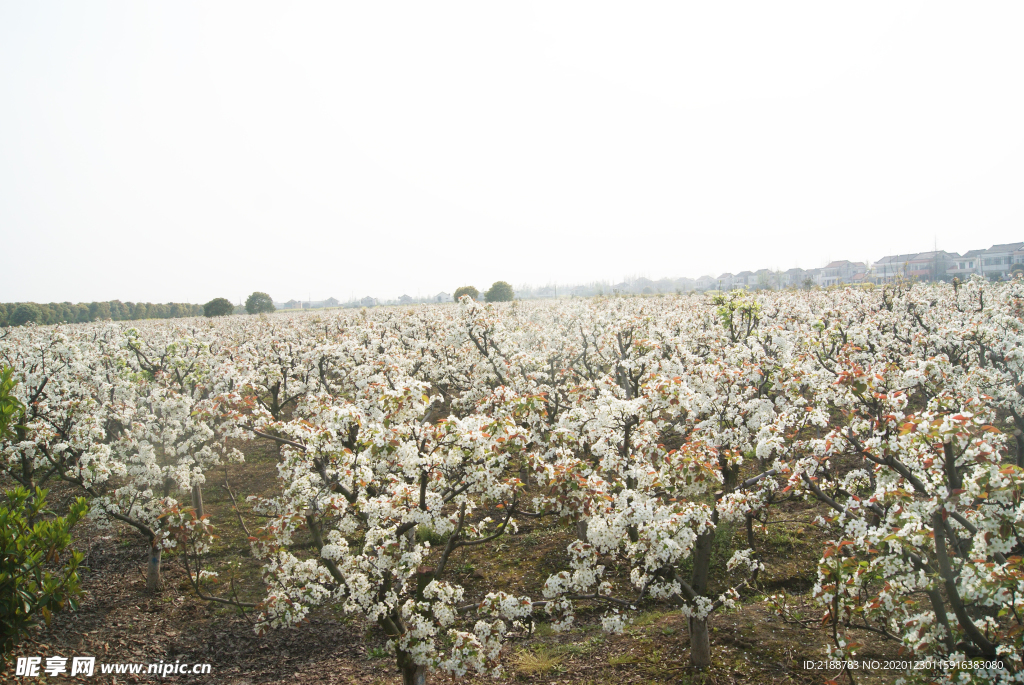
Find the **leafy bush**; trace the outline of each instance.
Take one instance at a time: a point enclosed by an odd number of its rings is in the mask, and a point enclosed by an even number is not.
[[[0,366],[0,441],[6,440],[15,437],[11,427],[18,423],[18,419],[24,412],[24,405],[12,394],[15,382],[12,378],[13,368]]]
[[[86,500],[80,497],[73,505],[68,517],[37,521],[43,512],[47,491],[36,488],[34,494],[19,486],[5,495],[9,504],[0,507],[0,651],[4,660],[39,614],[49,623],[52,612],[63,608],[66,603],[77,609],[75,596],[79,594],[79,581],[76,570],[83,557],[79,552],[72,551],[60,566],[61,553],[70,545],[69,529],[88,511]],[[13,394],[12,368],[0,368],[0,442],[17,437],[11,428],[24,412],[24,406]],[[44,569],[44,564],[60,567],[56,573]]]
[[[463,286],[456,289],[453,298],[457,303],[462,295],[468,295],[475,300],[479,297],[479,291],[473,286]]]
[[[71,543],[70,530],[87,512],[88,506],[85,498],[80,498],[72,505],[68,516],[36,521],[44,512],[47,491],[38,488],[32,493],[20,486],[6,494],[7,504],[0,507],[0,650],[5,658],[40,615],[49,624],[52,613],[68,606],[75,610],[78,606],[76,598],[80,593],[77,569],[84,556],[78,551],[63,554]]]

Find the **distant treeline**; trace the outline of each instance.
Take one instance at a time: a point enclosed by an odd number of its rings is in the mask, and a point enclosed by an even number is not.
[[[163,304],[122,302],[116,300],[105,302],[97,302],[73,304],[69,302],[40,304],[34,303],[0,303],[0,326],[15,326],[31,322],[43,324],[89,322],[99,320],[119,320],[160,319],[199,316],[203,315],[203,305],[180,303],[169,303]]]

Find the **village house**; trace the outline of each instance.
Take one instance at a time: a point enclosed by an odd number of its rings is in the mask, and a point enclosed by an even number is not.
[[[799,268],[792,268],[783,273],[782,278],[782,287],[803,287],[804,281],[808,278],[806,270]]]
[[[1014,266],[1015,252],[1019,257],[1024,258],[1024,242],[994,245],[983,253],[982,260],[982,272],[985,277],[991,280],[998,280],[1010,277]]]
[[[867,269],[866,265],[862,262],[851,262],[847,260],[832,261],[822,269],[819,278],[819,285],[825,287],[854,282],[855,275],[866,273]],[[863,280],[863,275],[862,277],[857,280]]]
[[[671,279],[663,278],[655,282],[655,291],[659,293],[668,293],[673,292],[676,288],[675,283]]]
[[[591,296],[593,292],[590,286],[582,285],[573,287],[570,291],[570,295],[574,297],[586,297]]]
[[[763,268],[754,272],[754,280],[752,286],[758,289],[778,289],[781,285],[781,273],[769,269]]]
[[[965,280],[973,274],[981,274],[983,254],[987,251],[986,250],[971,250],[963,255],[951,260],[946,273],[949,278],[957,277],[961,280]]]
[[[873,268],[874,272],[874,282],[879,284],[890,283],[901,277],[905,278],[909,276],[908,271],[908,263],[917,256],[917,253],[894,255],[888,255],[876,261]]]
[[[883,256],[869,268],[865,263],[846,260],[833,261],[821,269],[804,269],[797,267],[782,271],[763,268],[756,271],[724,272],[718,276],[704,275],[697,279],[683,278],[663,278],[653,281],[645,277],[629,277],[611,286],[606,282],[562,286],[561,296],[586,297],[601,295],[667,294],[672,292],[727,290],[742,288],[757,289],[802,288],[811,283],[826,287],[847,284],[855,285],[866,283],[886,284],[902,278],[924,281],[943,281],[957,277],[964,281],[976,273],[997,281],[1024,274],[1024,241],[994,245],[987,249],[971,250],[962,255],[941,250]],[[557,298],[560,293],[557,286],[550,285],[534,289],[525,284],[517,288],[518,299]],[[341,306],[333,296],[321,302],[290,301],[274,305],[279,309],[331,308]],[[419,300],[403,295],[387,304],[410,304],[416,302],[452,302],[452,296],[445,291]],[[349,302],[343,306],[375,306],[381,303],[376,298],[366,297],[361,300]]]
[[[696,281],[693,279],[684,277],[682,278],[676,279],[675,284],[677,290],[682,292],[693,291],[696,287]]]
[[[944,251],[932,251],[918,254],[907,262],[907,274],[911,277],[929,281],[942,280],[945,276],[949,267],[960,256],[955,253],[948,253]]]
[[[638,294],[652,294],[656,292],[656,284],[652,281],[644,277],[639,277],[630,284],[630,292]]]
[[[732,288],[741,288],[747,286],[752,286],[756,283],[754,272],[747,270],[737,273],[732,280]]]

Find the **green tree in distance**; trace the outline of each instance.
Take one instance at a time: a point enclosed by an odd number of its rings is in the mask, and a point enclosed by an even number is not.
[[[457,303],[462,295],[468,295],[475,300],[479,297],[479,291],[474,286],[468,285],[470,286],[463,286],[457,289],[454,294],[453,298]]]
[[[245,310],[250,314],[271,313],[276,310],[272,299],[267,293],[256,291],[251,294],[246,300],[245,305]]]
[[[23,303],[18,305],[10,318],[10,324],[13,326],[19,326],[31,322],[37,322],[40,317],[40,311],[38,307],[33,304],[27,303]]]
[[[508,282],[502,281],[497,281],[486,291],[485,296],[487,302],[501,302],[512,301],[514,298],[514,291],[512,287]]]
[[[211,317],[228,315],[233,313],[234,309],[234,305],[228,300],[224,298],[216,298],[203,305],[203,313],[205,317]]]

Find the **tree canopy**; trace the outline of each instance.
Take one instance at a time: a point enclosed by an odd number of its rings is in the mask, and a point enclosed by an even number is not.
[[[272,299],[267,293],[256,291],[251,294],[247,299],[245,303],[245,309],[249,314],[270,313],[276,310]]]
[[[485,294],[486,302],[504,302],[513,300],[515,294],[513,288],[508,282],[502,281],[496,281]]]
[[[31,322],[37,322],[40,317],[40,311],[34,304],[28,303],[22,303],[17,306],[10,318],[10,325],[16,326]]]
[[[468,285],[457,288],[455,292],[453,298],[457,303],[462,295],[468,295],[475,300],[479,297],[479,291],[474,286]]]
[[[81,323],[109,319],[114,321],[176,318],[202,315],[202,305],[179,303],[139,303],[115,301],[71,304],[71,302],[52,303],[0,303],[0,327],[21,325],[30,321],[42,325],[65,323]]]
[[[233,313],[234,307],[230,301],[225,298],[216,298],[203,305],[203,313],[205,317],[211,317],[228,315]]]

